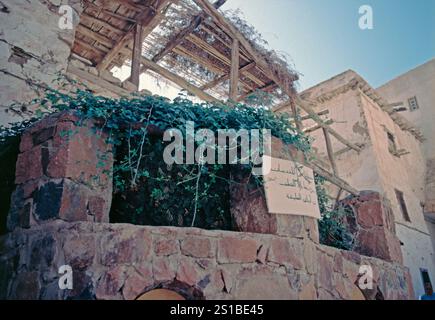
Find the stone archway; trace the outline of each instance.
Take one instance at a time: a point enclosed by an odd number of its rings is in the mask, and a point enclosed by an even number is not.
[[[173,301],[182,300],[204,300],[205,298],[203,293],[197,287],[191,286],[177,280],[172,281],[168,281],[156,284],[154,286],[146,288],[135,300],[175,300]]]
[[[166,289],[156,289],[152,290],[142,294],[134,300],[170,300],[174,301],[181,300],[186,300],[184,297],[175,291]]]

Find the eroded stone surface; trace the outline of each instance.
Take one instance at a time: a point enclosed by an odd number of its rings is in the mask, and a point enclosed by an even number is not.
[[[399,264],[319,245],[309,239],[290,238],[281,236],[167,227],[151,227],[83,222],[68,223],[58,220],[28,229],[18,229],[1,238],[0,270],[6,274],[0,287],[0,296],[7,298],[50,299],[133,299],[149,289],[163,287],[178,291],[188,298],[223,299],[361,299],[362,295],[356,284],[361,264],[372,266],[377,287],[386,299],[404,299],[412,297],[408,270]],[[74,278],[74,289],[61,293],[55,283],[58,279],[57,268],[65,264],[72,265]]]

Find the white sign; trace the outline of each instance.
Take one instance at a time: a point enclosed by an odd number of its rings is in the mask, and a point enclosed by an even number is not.
[[[263,166],[271,169],[269,173],[264,175],[264,186],[269,214],[282,214],[308,216],[320,219],[320,213],[314,179],[313,171],[309,168],[296,162],[275,158],[268,156],[264,156],[263,161]]]

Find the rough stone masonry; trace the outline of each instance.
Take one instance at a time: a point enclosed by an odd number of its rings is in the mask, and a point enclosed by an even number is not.
[[[22,136],[16,174],[17,188],[13,196],[9,219],[10,233],[0,238],[0,298],[15,299],[133,299],[153,288],[165,288],[175,291],[189,299],[407,299],[413,296],[408,269],[401,264],[401,256],[395,254],[394,241],[388,242],[386,250],[374,250],[386,236],[395,237],[381,200],[375,193],[364,193],[361,199],[354,199],[352,203],[362,229],[369,238],[372,230],[379,236],[377,241],[366,241],[361,250],[375,257],[364,256],[356,252],[344,251],[319,244],[316,220],[306,217],[269,215],[261,192],[247,193],[233,186],[231,199],[232,213],[236,218],[239,232],[209,231],[190,228],[156,227],[108,223],[112,191],[111,176],[112,156],[106,156],[100,173],[96,168],[102,154],[111,154],[111,149],[102,133],[88,134],[94,129],[91,122],[79,125],[72,114],[62,113],[53,115],[33,125]],[[59,290],[59,269],[63,264],[72,266],[74,286],[72,290]],[[362,290],[357,286],[361,264],[372,267],[374,284],[372,290]],[[272,151],[273,156],[297,158],[294,149],[275,140]]]

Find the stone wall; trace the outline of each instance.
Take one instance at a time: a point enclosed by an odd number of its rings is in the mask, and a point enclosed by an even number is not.
[[[191,299],[364,299],[363,292],[356,286],[360,265],[372,266],[375,284],[372,290],[364,290],[365,296],[372,300],[377,293],[387,299],[406,299],[412,295],[407,269],[400,265],[316,244],[310,240],[284,236],[216,231],[209,231],[187,228],[149,227],[114,224],[98,224],[87,222],[70,223],[55,221],[26,230],[18,229],[1,239],[0,268],[1,280],[0,298],[14,299],[134,299],[143,293],[154,288],[170,288]],[[58,284],[58,267],[68,264],[73,268],[73,290],[60,290]]]
[[[231,210],[239,232],[208,231],[189,228],[147,227],[107,223],[112,192],[111,177],[113,158],[104,134],[94,127],[92,122],[81,123],[70,113],[60,113],[51,116],[35,124],[23,133],[17,163],[16,180],[17,188],[12,198],[12,207],[9,214],[9,228],[12,232],[0,238],[0,297],[11,299],[133,299],[143,292],[155,288],[171,288],[188,298],[223,299],[361,299],[366,298],[405,299],[413,296],[408,270],[400,264],[400,259],[393,253],[395,242],[383,237],[365,243],[364,253],[385,259],[365,257],[355,252],[342,251],[318,244],[318,227],[315,219],[306,217],[268,214],[262,192],[248,192],[240,187],[231,186]],[[367,238],[378,235],[396,237],[378,196],[355,199],[352,203],[365,225]],[[272,147],[272,156],[304,162],[299,152],[274,139]],[[373,270],[374,287],[370,290],[361,290],[356,286],[361,265],[369,265]],[[58,268],[69,264],[73,270],[74,289],[60,291]]]
[[[378,192],[389,201],[394,216],[395,228],[400,242],[404,265],[411,269],[414,287],[417,296],[424,293],[421,277],[420,268],[428,269],[431,278],[435,278],[435,251],[432,245],[433,235],[431,235],[427,218],[430,214],[431,201],[426,200],[433,198],[430,162],[423,152],[424,145],[428,143],[419,141],[415,132],[399,113],[388,114],[385,107],[386,102],[359,75],[352,71],[347,71],[300,93],[305,98],[316,103],[316,111],[329,110],[329,114],[324,117],[335,120],[331,127],[354,143],[363,144],[363,150],[359,153],[347,150],[337,141],[333,142],[339,176],[358,190],[373,190]],[[388,97],[390,102],[407,101],[404,96],[423,95],[430,96],[424,85],[415,94],[409,91],[403,94],[402,89],[394,90],[401,95],[392,95]],[[325,144],[321,129],[311,134],[315,139],[313,145],[323,156],[325,163],[329,162],[325,153]],[[411,222],[405,220],[395,190],[402,191]],[[397,150],[401,150],[401,153],[390,152],[387,131],[394,136]],[[366,237],[365,242],[374,242],[377,237],[387,238],[375,233]],[[329,188],[331,196],[336,197],[337,193],[336,188]],[[306,126],[312,126],[313,122],[308,122]],[[364,249],[362,254],[370,254]],[[381,250],[382,244],[375,250]],[[407,88],[406,83],[400,88]],[[387,254],[384,258],[389,259]]]
[[[348,229],[352,232],[355,239],[355,243],[354,250],[359,253],[365,255],[380,258],[389,261],[397,262],[403,265],[403,259],[401,249],[400,242],[396,235],[394,216],[389,201],[376,192],[366,191],[362,191],[358,197],[350,197],[340,202],[344,206],[349,206],[355,215],[351,217],[347,217],[347,223]]]
[[[67,221],[83,221],[108,222],[112,195],[112,175],[113,157],[110,145],[105,143],[106,135],[96,130],[91,121],[78,125],[76,117],[68,113],[60,113],[51,116],[35,124],[25,131],[21,137],[20,150],[17,161],[15,182],[17,187],[12,196],[11,207],[8,218],[8,229],[12,230],[17,227],[27,228],[48,220],[59,219]]]

